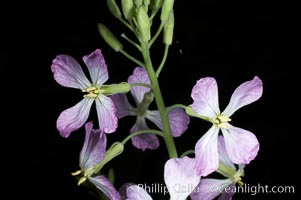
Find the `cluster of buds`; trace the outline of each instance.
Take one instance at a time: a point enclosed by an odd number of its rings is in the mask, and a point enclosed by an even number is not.
[[[163,43],[166,45],[170,45],[172,44],[174,24],[174,19],[173,8],[174,0],[169,0],[165,1],[161,0],[121,0],[121,5],[118,5],[115,0],[106,0],[107,4],[110,11],[112,15],[128,27],[136,36],[140,43],[149,43],[152,37],[151,30],[153,19],[161,8],[161,13],[160,17],[161,21],[161,25],[163,28]],[[114,34],[110,31],[108,27],[101,23],[98,23],[98,28],[99,32],[108,45],[117,52],[121,51],[123,47],[121,43]],[[122,9],[118,8],[121,7]]]

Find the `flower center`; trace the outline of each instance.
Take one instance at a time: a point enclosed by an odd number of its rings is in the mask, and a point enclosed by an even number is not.
[[[96,98],[101,92],[102,91],[98,88],[94,86],[87,88],[82,90],[82,92],[85,92],[89,94],[85,94],[84,97],[92,98]]]
[[[240,186],[243,186],[244,182],[243,184],[242,178],[244,175],[244,171],[239,169],[231,178],[232,180]]]
[[[213,124],[217,125],[219,128],[223,128],[227,129],[230,128],[230,124],[228,122],[232,121],[231,120],[230,118],[224,115],[219,115],[213,120]]]

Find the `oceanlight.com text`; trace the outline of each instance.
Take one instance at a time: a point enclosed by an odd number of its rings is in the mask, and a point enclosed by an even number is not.
[[[291,194],[295,193],[295,187],[293,186],[275,186],[256,184],[258,185],[251,185],[247,183],[243,184],[245,185],[239,186],[233,186],[233,185],[226,187],[219,187],[219,185],[213,185],[207,188],[209,190],[206,192],[212,192],[217,193],[215,192],[224,193],[222,192],[231,193],[241,193],[253,195],[260,194]],[[171,190],[177,193],[198,192],[199,188],[198,187],[194,188],[191,184],[184,185],[180,184],[175,184],[172,188],[168,188],[165,184],[159,183],[145,183],[143,184],[138,184],[138,186],[146,191],[146,192],[150,194],[155,193],[159,193],[165,195],[169,194],[169,190]]]

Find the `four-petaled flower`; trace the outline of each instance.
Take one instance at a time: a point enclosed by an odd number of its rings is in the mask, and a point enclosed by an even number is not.
[[[233,113],[240,108],[257,100],[261,97],[263,89],[261,79],[256,76],[253,79],[242,84],[235,90],[226,109],[221,113],[219,108],[218,97],[218,91],[217,84],[214,78],[209,77],[200,79],[193,88],[191,95],[194,101],[192,105],[187,109],[187,113],[204,119],[213,123],[213,125],[198,141],[195,146],[196,162],[196,166],[198,174],[205,176],[211,173],[217,169],[219,162],[217,141],[220,128],[224,136],[226,152],[233,163],[240,164],[247,164],[254,159],[258,152],[259,148],[258,140],[254,134],[246,130],[234,126],[229,123],[231,120],[230,118]]]
[[[78,183],[79,185],[84,182],[88,179],[92,183],[100,190],[111,200],[120,200],[120,196],[119,194],[109,180],[103,175],[99,175],[94,177],[92,176],[95,172],[95,166],[100,163],[104,162],[106,153],[106,147],[107,143],[106,134],[102,130],[98,129],[93,129],[93,125],[91,121],[85,124],[85,131],[86,133],[84,143],[82,149],[80,153],[80,158],[79,165],[81,169],[71,174],[74,175],[82,175]]]
[[[125,94],[117,94],[111,96],[116,106],[118,118],[122,118],[126,116],[137,116],[136,122],[130,131],[131,133],[135,132],[139,130],[145,130],[149,129],[146,123],[146,119],[151,121],[162,130],[163,130],[160,114],[158,110],[148,110],[149,105],[153,100],[153,95],[150,91],[150,88],[142,86],[131,86],[131,93],[134,98],[137,108],[131,106]],[[190,121],[190,119],[183,109],[179,108],[175,108],[169,112],[168,116],[173,137],[178,137],[182,135],[186,130]],[[159,147],[159,141],[156,135],[152,134],[143,134],[132,138],[132,142],[135,147],[142,150],[149,149],[155,149]],[[138,83],[151,84],[146,70],[140,67],[136,67],[132,75],[128,79],[128,83],[132,84]]]
[[[70,133],[78,129],[87,121],[92,104],[95,100],[97,111],[99,126],[105,133],[111,133],[116,130],[118,121],[116,114],[116,110],[113,101],[103,93],[103,85],[108,79],[108,73],[105,61],[100,49],[98,49],[89,55],[83,57],[84,62],[88,68],[92,83],[88,79],[85,75],[79,63],[72,57],[68,55],[59,55],[52,61],[51,69],[54,75],[54,79],[63,86],[80,89],[85,92],[84,99],[72,107],[62,112],[57,120],[57,128],[63,137],[69,137]]]
[[[192,200],[211,200],[215,198],[220,195],[219,199],[227,200],[231,200],[234,194],[236,185],[242,186],[243,182],[241,181],[241,177],[244,176],[244,165],[239,165],[237,170],[233,162],[229,158],[226,151],[225,144],[223,136],[220,135],[218,138],[218,147],[220,168],[216,171],[223,175],[227,179],[221,179],[207,178],[201,179],[200,183],[193,191],[190,196]]]

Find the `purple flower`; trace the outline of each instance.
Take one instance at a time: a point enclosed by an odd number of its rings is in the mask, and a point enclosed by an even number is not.
[[[234,126],[229,123],[231,121],[230,117],[236,110],[257,100],[261,97],[263,88],[262,85],[262,81],[256,75],[253,79],[242,84],[235,90],[226,109],[221,113],[219,108],[218,97],[218,91],[217,84],[214,78],[209,77],[200,79],[193,88],[191,95],[194,101],[190,108],[188,108],[187,113],[195,113],[193,115],[209,121],[213,123],[213,125],[200,139],[196,144],[195,148],[196,160],[196,167],[199,175],[205,176],[216,170],[218,167],[219,160],[218,156],[217,139],[220,128],[225,138],[225,145],[227,154],[232,162],[238,164],[247,164],[254,159],[258,152],[259,148],[258,140],[254,134],[246,130]]]
[[[226,150],[224,138],[222,136],[218,136],[218,147],[220,168],[216,171],[223,175],[227,179],[219,179],[207,178],[201,179],[200,183],[193,191],[190,196],[192,200],[210,200],[215,199],[218,195],[220,200],[231,200],[234,194],[235,190],[235,184],[242,185],[241,177],[244,176],[244,165],[239,165],[238,171],[228,156]]]
[[[92,83],[88,79],[85,75],[79,63],[72,57],[68,55],[59,55],[52,61],[51,69],[54,75],[54,79],[62,86],[80,89],[86,93],[81,101],[74,106],[62,112],[57,120],[57,128],[63,137],[69,137],[70,133],[78,129],[87,121],[92,104],[95,100],[99,125],[101,129],[107,133],[111,133],[116,130],[118,121],[114,104],[111,99],[103,94],[103,89],[101,88],[108,79],[107,65],[106,64],[100,49],[98,49],[89,55],[83,57],[84,62],[88,68]]]
[[[168,189],[170,196],[171,200],[185,200],[195,188],[199,183],[200,181],[201,176],[197,175],[195,168],[195,159],[187,157],[181,158],[173,158],[168,160],[165,165],[164,172],[164,179]]]
[[[147,125],[146,120],[147,119],[151,121],[158,127],[163,130],[161,118],[158,110],[152,111],[147,109],[153,100],[153,95],[150,91],[150,88],[145,87],[141,86],[132,86],[131,93],[137,106],[135,109],[128,101],[126,95],[122,94],[117,94],[111,96],[116,106],[118,118],[122,118],[126,116],[137,116],[136,122],[130,131],[131,133],[135,132],[139,130],[145,130],[149,129]],[[184,133],[188,126],[190,119],[183,109],[177,108],[169,112],[168,116],[171,128],[172,135],[175,137],[179,137]],[[159,147],[159,141],[156,135],[152,134],[141,134],[143,135],[136,136],[132,138],[132,142],[135,147],[142,150],[149,149],[155,149]],[[135,83],[140,83],[151,84],[146,70],[140,67],[136,67],[132,75],[128,79],[128,83],[132,84]]]
[[[80,158],[79,165],[81,169],[71,174],[76,175],[82,174],[83,175],[79,180],[78,185],[84,182],[88,179],[92,183],[107,196],[110,200],[120,200],[120,196],[114,187],[106,177],[102,175],[100,175],[93,177],[92,176],[95,172],[95,166],[103,161],[104,161],[106,153],[106,143],[107,145],[106,134],[102,130],[98,129],[97,130],[93,129],[93,124],[89,121],[85,126],[85,130],[86,132],[84,144],[80,153]]]

